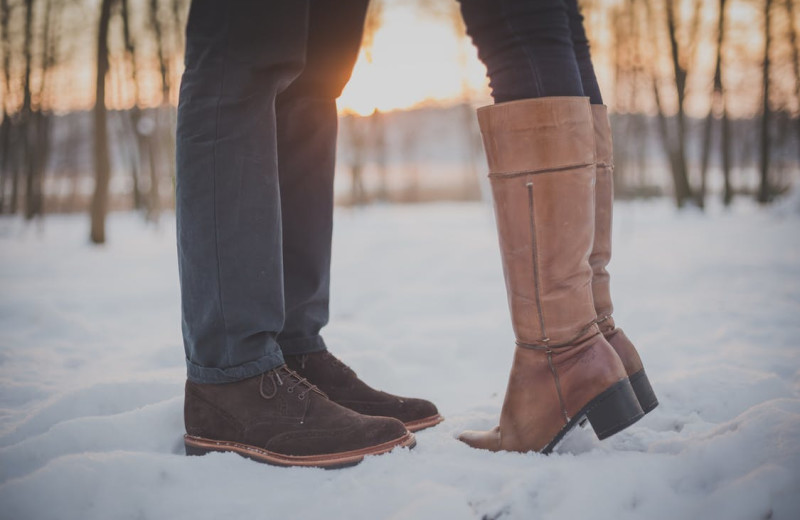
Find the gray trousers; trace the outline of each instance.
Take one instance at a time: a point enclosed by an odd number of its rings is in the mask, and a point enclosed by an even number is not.
[[[337,119],[336,100],[348,80],[357,57],[368,0],[192,0],[186,32],[186,68],[182,78],[178,111],[176,211],[183,333],[188,379],[201,383],[233,382],[263,373],[284,363],[283,356],[325,350],[319,330],[327,323]]]

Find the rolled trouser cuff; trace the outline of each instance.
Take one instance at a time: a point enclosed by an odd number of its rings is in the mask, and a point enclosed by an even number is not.
[[[294,355],[307,354],[327,350],[326,345],[321,335],[287,339],[278,338],[279,345],[284,355]]]
[[[276,348],[259,359],[235,366],[226,368],[208,367],[204,367],[196,364],[187,359],[187,378],[193,382],[198,383],[230,383],[246,379],[267,372],[286,363],[280,350]]]

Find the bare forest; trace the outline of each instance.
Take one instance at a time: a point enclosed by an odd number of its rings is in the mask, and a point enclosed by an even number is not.
[[[670,196],[678,207],[690,205],[701,208],[714,197],[729,205],[738,196],[769,203],[797,182],[800,157],[800,6],[798,0],[588,0],[581,2],[601,83],[613,118],[616,161],[615,178],[617,197]],[[0,0],[0,40],[2,120],[0,127],[0,214],[40,220],[47,213],[86,212],[91,216],[91,242],[105,242],[105,216],[112,210],[138,211],[152,224],[173,206],[175,120],[189,0]],[[481,198],[483,163],[474,107],[488,99],[487,91],[477,92],[465,83],[460,95],[447,105],[361,116],[341,115],[337,196],[342,204],[363,204],[378,200],[410,202],[443,199],[472,200]],[[418,16],[436,19],[470,48],[455,1],[427,2],[412,2]],[[363,43],[366,51],[391,11],[391,0],[372,0]],[[475,58],[466,52],[454,58],[464,63]],[[437,183],[434,170],[445,180]]]

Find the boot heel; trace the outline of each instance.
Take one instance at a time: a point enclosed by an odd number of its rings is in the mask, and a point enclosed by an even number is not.
[[[637,421],[645,414],[640,406],[630,381],[626,378],[616,383],[595,398],[586,411],[586,416],[600,441],[624,429]]]
[[[645,414],[646,414],[653,410],[659,403],[644,369],[641,370],[630,376],[629,380],[642,409]]]

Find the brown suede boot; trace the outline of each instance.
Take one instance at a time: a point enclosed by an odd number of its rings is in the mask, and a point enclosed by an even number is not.
[[[413,432],[436,425],[443,420],[434,404],[426,400],[401,397],[373,389],[358,378],[355,372],[327,350],[301,355],[285,355],[285,360],[290,368],[313,383],[333,401],[360,414],[371,416],[391,417],[402,421],[408,430]]]
[[[613,151],[611,131],[607,110],[604,105],[591,105],[593,115],[597,160],[595,195],[595,233],[590,262],[593,271],[592,282],[593,299],[598,322],[601,332],[620,357],[635,393],[644,413],[648,413],[658,405],[658,401],[652,388],[637,350],[621,329],[615,327],[615,323],[612,317],[613,307],[610,294],[610,278],[606,269],[611,257],[611,244],[613,193]]]
[[[200,384],[187,381],[185,391],[184,419],[187,433],[184,438],[187,455],[199,455],[214,451],[231,451],[258,461],[281,466],[310,466],[332,468],[358,464],[365,456],[385,453],[397,447],[414,447],[414,436],[399,421],[390,418],[362,416],[329,400],[323,393],[284,365],[264,374],[233,383],[217,384]]]
[[[601,440],[637,421],[643,415],[620,359],[597,328],[591,288],[592,272],[589,261],[594,231],[595,150],[591,109],[587,98],[563,97],[513,101],[479,109],[478,114],[489,166],[507,292],[517,346],[498,427],[488,432],[464,432],[459,439],[474,447],[492,450],[533,451],[549,453],[572,427],[586,417]]]

